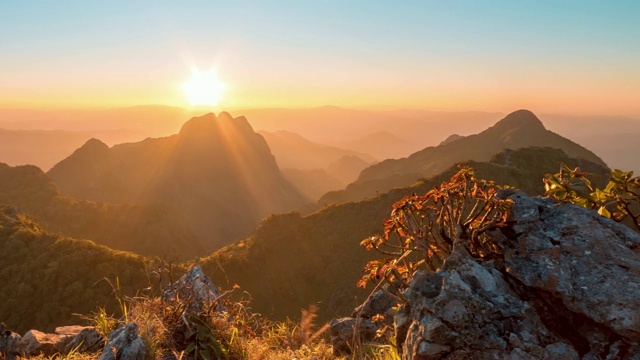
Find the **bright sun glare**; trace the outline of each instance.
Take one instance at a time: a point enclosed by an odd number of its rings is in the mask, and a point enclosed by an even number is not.
[[[202,71],[196,68],[193,68],[191,79],[182,86],[183,90],[191,105],[196,106],[215,106],[219,103],[222,91],[224,90],[224,85],[217,77],[217,73],[215,68],[210,69],[207,71]]]

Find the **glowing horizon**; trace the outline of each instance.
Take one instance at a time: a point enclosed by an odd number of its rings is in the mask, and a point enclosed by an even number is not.
[[[0,108],[107,108],[152,104],[192,108],[189,97],[184,95],[183,84],[190,78],[193,66],[202,69],[216,68],[219,81],[227,85],[219,102],[208,106],[219,109],[282,107],[298,108],[331,105],[354,108],[469,110],[508,112],[518,108],[534,108],[538,111],[579,114],[613,114],[640,117],[640,21],[640,3],[633,1],[604,2],[580,1],[522,3],[502,1],[486,3],[463,1],[452,4],[433,1],[411,1],[400,4],[355,1],[346,3],[330,0],[321,4],[289,1],[215,5],[196,0],[188,8],[167,1],[113,4],[103,3],[82,3],[67,10],[58,5],[26,2],[0,4],[3,19],[0,28],[4,41],[0,53]]]

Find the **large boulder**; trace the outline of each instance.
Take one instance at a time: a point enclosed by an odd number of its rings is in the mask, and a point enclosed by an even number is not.
[[[542,198],[531,198],[520,192],[505,193],[513,202],[508,224],[489,235],[503,247],[505,258],[482,262],[470,256],[463,246],[458,245],[439,271],[416,274],[407,293],[407,303],[402,306],[395,317],[398,350],[404,359],[619,359],[640,359],[640,261],[640,235],[623,225],[602,217],[594,211]]]

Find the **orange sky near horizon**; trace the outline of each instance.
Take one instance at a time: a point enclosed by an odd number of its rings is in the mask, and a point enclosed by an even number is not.
[[[433,1],[410,1],[403,4],[371,4],[367,2],[308,4],[278,0],[268,5],[255,1],[250,8],[230,4],[216,6],[195,0],[191,9],[163,1],[117,6],[97,3],[80,5],[71,10],[54,5],[30,6],[28,2],[0,4],[0,11],[6,15],[0,31],[8,40],[0,51],[0,108],[69,109],[109,108],[150,104],[192,107],[182,88],[194,66],[204,71],[214,66],[225,86],[219,102],[212,110],[279,107],[296,108],[330,105],[354,108],[391,109],[473,110],[506,112],[527,107],[538,111],[581,115],[592,114],[624,115],[640,118],[640,24],[640,5],[630,0],[607,5],[596,1],[538,2],[534,4],[503,2],[482,5],[468,0],[449,5]]]

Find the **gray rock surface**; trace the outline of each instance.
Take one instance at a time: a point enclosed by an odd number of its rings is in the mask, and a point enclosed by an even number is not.
[[[338,356],[350,354],[355,342],[375,342],[376,332],[380,327],[371,320],[375,315],[383,315],[388,319],[392,319],[394,314],[392,307],[396,305],[397,299],[395,299],[385,291],[379,290],[370,295],[366,301],[355,309],[350,317],[331,320],[329,329],[334,355]],[[390,326],[390,320],[386,320]]]
[[[73,326],[75,335],[62,347],[64,353],[68,353],[72,350],[81,353],[96,352],[102,348],[104,344],[104,339],[97,331],[95,327],[87,326],[88,327]],[[57,333],[59,328],[55,329]]]
[[[14,360],[20,353],[20,345],[22,339],[20,335],[5,328],[4,323],[0,323],[0,358],[4,357],[7,360]]]
[[[510,197],[515,201],[512,212],[513,225],[507,231],[510,241],[505,242],[505,265],[509,274],[527,286],[534,288],[558,300],[570,311],[583,316],[609,329],[630,342],[640,343],[640,259],[636,252],[640,247],[640,235],[627,227],[598,215],[595,211],[583,209],[570,204],[555,204],[549,199],[530,198],[520,192]]]
[[[374,338],[376,334],[377,326],[371,322],[371,320],[362,318],[358,319],[349,317],[331,320],[329,329],[333,348],[333,353],[337,356],[346,355],[351,353],[354,341],[367,342],[371,342]],[[353,335],[357,332],[357,336]]]
[[[372,294],[364,303],[356,308],[350,317],[360,317],[369,319],[376,315],[391,315],[391,309],[398,301],[386,292],[382,290],[378,290]]]
[[[107,343],[104,347],[98,360],[144,360],[146,352],[146,349],[143,341],[138,332],[138,326],[134,323],[127,324],[122,324],[114,331],[110,335]]]
[[[501,193],[514,201],[507,225],[488,234],[503,248],[504,256],[488,261],[473,258],[459,242],[439,272],[417,272],[406,294],[407,301],[394,316],[397,348],[405,359],[640,359],[640,234],[623,225],[600,216],[594,211],[542,198],[531,198],[515,190]],[[374,304],[364,304],[361,309],[385,308],[387,301],[381,298]],[[335,336],[336,343],[347,336]],[[336,321],[336,335],[339,329]]]
[[[523,354],[532,354],[535,359],[552,359],[551,353],[547,346],[559,346],[567,350],[567,359],[578,359],[578,354],[546,327],[530,304],[519,298],[501,273],[490,265],[486,266],[479,265],[466,251],[463,247],[457,247],[439,272],[419,273],[414,277],[408,296],[408,303],[401,308],[395,319],[397,340],[404,359],[438,359],[443,358],[458,359],[462,358],[479,359],[522,358]]]
[[[163,301],[174,301],[178,299],[183,300],[187,305],[186,312],[190,314],[197,314],[205,312],[209,310],[226,311],[223,305],[217,301],[220,295],[215,284],[204,274],[199,266],[195,266],[173,284],[166,287],[163,293]]]

